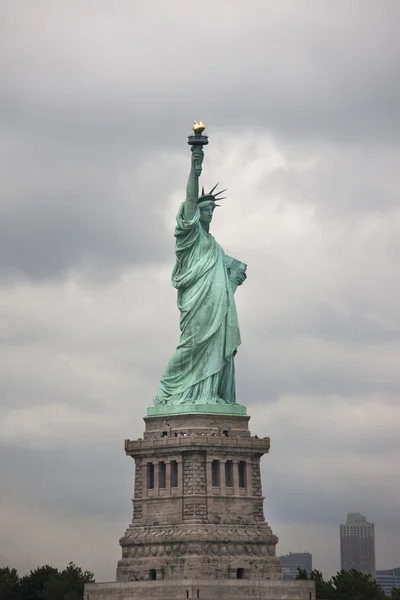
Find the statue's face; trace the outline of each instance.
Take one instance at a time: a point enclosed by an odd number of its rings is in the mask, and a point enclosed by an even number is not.
[[[203,223],[210,224],[212,220],[213,214],[215,208],[215,204],[213,202],[209,202],[200,208],[200,222]]]

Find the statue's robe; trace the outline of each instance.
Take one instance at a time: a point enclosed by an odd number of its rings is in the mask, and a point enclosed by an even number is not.
[[[200,223],[200,212],[198,207],[192,221],[184,220],[184,203],[177,214],[177,225],[175,230],[176,244],[176,262],[172,276],[172,284],[178,291],[178,307],[180,311],[180,324],[181,334],[180,341],[175,353],[169,362],[154,399],[154,405],[196,403],[235,403],[235,393],[234,356],[240,343],[240,334],[233,291],[237,286],[230,278],[227,258],[223,250],[211,235],[204,230]]]

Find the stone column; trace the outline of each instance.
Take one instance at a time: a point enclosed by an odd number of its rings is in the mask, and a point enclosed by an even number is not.
[[[143,461],[139,459],[135,459],[135,465],[134,488],[134,498],[143,498],[143,487],[144,483],[143,478]]]
[[[252,496],[252,464],[251,460],[247,460],[246,463],[246,474],[247,494],[248,496]]]
[[[261,481],[260,462],[259,458],[255,458],[252,462],[252,492],[253,496],[261,497],[262,495]]]
[[[238,497],[239,493],[239,461],[237,460],[233,460],[233,492],[235,496],[237,495]]]
[[[142,463],[143,481],[143,498],[147,498],[148,496],[148,461],[143,459]]]
[[[133,517],[132,522],[137,523],[141,521],[143,514],[143,503],[142,499],[146,496],[146,486],[145,475],[146,475],[144,466],[147,464],[142,461],[144,460],[136,458],[135,463],[135,471],[134,492],[134,496],[132,500],[133,504]]]
[[[178,484],[177,491],[178,495],[183,495],[183,461],[182,456],[180,456],[175,460],[177,460],[178,476]]]
[[[207,457],[206,468],[206,479],[207,491],[207,495],[211,495],[212,493],[212,460],[214,459],[208,458]]]

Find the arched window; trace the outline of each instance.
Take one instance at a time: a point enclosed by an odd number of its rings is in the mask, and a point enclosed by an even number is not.
[[[242,568],[238,568],[236,573],[237,579],[243,579],[244,577],[244,569]]]
[[[156,570],[154,569],[150,569],[149,572],[149,580],[156,580],[157,576],[156,578]]]

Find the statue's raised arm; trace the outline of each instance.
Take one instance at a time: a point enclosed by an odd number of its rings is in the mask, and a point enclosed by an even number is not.
[[[202,170],[202,164],[204,157],[204,153],[201,146],[192,146],[191,149],[192,153],[191,160],[191,167],[187,184],[186,193],[186,198],[184,208],[184,218],[190,221],[194,216],[197,208],[197,204],[199,193],[199,180]]]

